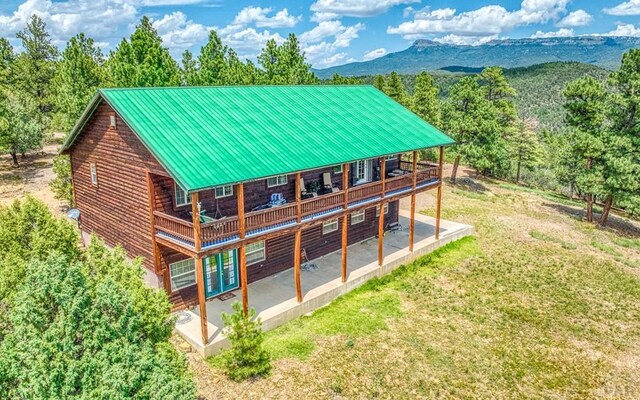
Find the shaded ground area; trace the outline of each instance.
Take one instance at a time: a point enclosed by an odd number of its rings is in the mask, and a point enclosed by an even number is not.
[[[19,158],[19,167],[12,166],[10,155],[0,155],[0,205],[7,205],[11,203],[16,199],[20,199],[29,194],[45,203],[53,211],[57,214],[62,214],[64,210],[62,202],[54,198],[52,193],[49,187],[49,183],[55,176],[52,169],[52,162],[53,158],[56,154],[59,144],[55,143],[46,145],[40,152],[28,154],[25,159]]]
[[[472,183],[483,186],[479,191],[469,185],[446,186],[443,204],[443,218],[476,226],[476,238],[465,239],[420,260],[385,279],[374,281],[308,316],[267,333],[267,347],[274,356],[274,371],[269,377],[239,384],[226,380],[216,358],[205,362],[192,353],[187,354],[203,398],[414,398],[419,397],[476,398],[640,398],[640,288],[640,240],[637,222],[614,216],[611,228],[599,229],[577,217],[582,206],[488,180]],[[417,202],[425,214],[434,214],[434,193],[424,193]]]

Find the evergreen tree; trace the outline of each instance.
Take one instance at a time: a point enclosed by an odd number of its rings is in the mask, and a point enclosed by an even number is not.
[[[384,92],[390,97],[402,105],[407,106],[409,102],[409,98],[406,91],[401,79],[399,75],[394,71],[390,75],[384,87]]]
[[[413,104],[413,112],[432,125],[439,126],[439,113],[437,101],[438,90],[433,79],[428,73],[423,71],[418,75],[416,79],[412,104]]]
[[[33,15],[24,30],[17,34],[24,51],[18,55],[14,64],[15,68],[15,74],[13,80],[17,90],[32,98],[36,105],[39,112],[34,115],[43,130],[48,128],[50,120],[49,114],[52,110],[51,97],[51,81],[55,74],[56,67],[55,63],[58,53],[56,48],[51,42],[50,36],[46,29],[46,25],[40,17]]]
[[[212,85],[222,85],[226,84],[225,79],[227,72],[228,64],[226,59],[228,50],[227,46],[223,45],[221,40],[215,31],[211,30],[209,33],[208,42],[202,47],[198,58],[197,85],[211,86]]]
[[[32,98],[20,93],[13,93],[6,90],[4,92],[0,91],[0,152],[4,152],[11,155],[14,166],[18,166],[18,154],[24,155],[29,151],[40,149],[42,148],[44,137],[42,128],[34,116],[38,114],[38,111],[35,102]]]
[[[573,129],[571,134],[572,150],[577,158],[582,160],[582,165],[576,165],[576,184],[587,197],[587,205],[586,218],[588,222],[593,222],[593,194],[602,193],[604,180],[602,173],[602,164],[606,146],[604,138],[604,125],[607,94],[601,82],[590,76],[586,76],[568,84],[565,88],[563,93],[566,99],[565,108],[567,112],[567,122]]]
[[[95,47],[93,39],[86,37],[82,32],[69,40],[60,60],[53,82],[54,101],[56,108],[56,113],[54,117],[54,126],[67,133],[71,130],[92,97],[104,83],[104,72],[102,68],[103,60],[102,54],[99,48]]]
[[[181,70],[182,80],[182,84],[188,86],[194,86],[198,84],[198,79],[197,75],[198,71],[197,63],[192,54],[189,50],[185,50],[182,57],[182,66]]]
[[[511,158],[516,163],[515,183],[519,183],[522,169],[532,170],[540,163],[542,150],[538,136],[535,130],[535,121],[529,120],[520,120],[512,129],[508,131],[508,135],[507,139]]]
[[[265,47],[258,57],[258,61],[264,72],[263,80],[265,84],[282,85],[294,85],[317,84],[318,79],[311,70],[311,66],[305,60],[304,52],[301,51],[299,42],[297,38],[294,34],[290,34],[286,40],[279,46],[273,39],[268,40]]]
[[[141,87],[178,86],[181,82],[180,68],[166,48],[162,46],[162,40],[148,18],[144,16],[129,40],[123,39],[106,64],[115,87]]]
[[[13,63],[15,59],[15,55],[13,51],[13,48],[7,39],[3,38],[0,38],[0,89],[5,88],[12,83],[11,77],[12,73],[12,69]]]
[[[55,177],[50,181],[49,185],[56,199],[64,201],[71,207],[75,206],[73,194],[73,187],[71,165],[69,155],[57,155],[53,160],[53,170]]]
[[[342,76],[336,73],[332,76],[332,80],[330,82],[331,84],[336,85],[358,85],[362,84],[362,80],[356,77],[348,77]]]
[[[384,91],[385,85],[386,87],[385,80],[385,79],[383,75],[377,75],[374,77],[373,86],[376,88],[381,91]]]

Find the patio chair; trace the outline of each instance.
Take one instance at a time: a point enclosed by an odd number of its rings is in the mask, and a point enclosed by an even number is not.
[[[332,192],[338,192],[339,190],[338,188],[334,186],[331,180],[330,174],[329,172],[325,172],[324,174],[323,172],[323,183],[325,190]]]
[[[269,205],[272,207],[281,205],[286,204],[286,200],[282,194],[283,193],[272,193],[270,197]]]
[[[301,269],[307,271],[314,271],[318,269],[318,265],[310,261],[307,255],[306,251],[307,250],[303,248],[301,251]]]
[[[301,193],[301,198],[302,200],[315,197],[316,197],[318,193],[308,192],[306,187],[305,185],[304,178],[300,177],[299,185]]]

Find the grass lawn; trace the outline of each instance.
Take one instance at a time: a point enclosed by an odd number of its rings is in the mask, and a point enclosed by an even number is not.
[[[238,384],[225,379],[214,358],[205,363],[191,358],[201,395],[206,398],[432,398],[640,398],[640,230],[614,217],[614,229],[601,230],[576,218],[579,209],[536,193],[483,182],[485,192],[471,192],[461,187],[446,187],[443,202],[443,218],[475,225],[476,236],[458,241],[336,300],[328,306],[267,333],[266,345],[274,358],[274,370],[268,378]],[[432,213],[428,205],[423,212]]]

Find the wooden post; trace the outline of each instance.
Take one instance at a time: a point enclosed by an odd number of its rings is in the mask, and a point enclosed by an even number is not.
[[[379,205],[380,208],[378,226],[378,263],[382,268],[384,256],[383,252],[384,238],[384,203],[385,191],[386,169],[386,162],[385,157],[380,157],[381,173],[381,196],[382,200]]]
[[[346,211],[348,208],[348,188],[349,164],[345,163],[343,166],[343,173],[342,186],[344,198],[343,204],[342,229],[341,244],[342,266],[341,276],[343,284],[347,279],[347,256],[348,234],[348,217]]]
[[[295,233],[294,246],[294,279],[297,301],[302,303],[301,274],[300,266],[301,262],[301,229],[299,225]],[[301,193],[300,180],[301,176],[300,172],[297,171],[295,181],[295,190],[297,209],[297,220],[298,224],[302,223],[301,204]]]
[[[195,261],[195,265],[197,277],[197,291],[200,315],[201,325],[202,341],[204,345],[208,345],[208,330],[207,323],[206,302],[203,261],[200,255],[201,247],[200,211],[199,202],[199,193],[197,191],[191,195],[192,199],[192,218],[194,230],[194,249],[196,254]]]
[[[436,211],[436,228],[435,226],[436,231],[435,236],[437,241],[439,239],[440,223],[441,208],[442,188],[442,183],[443,161],[443,157],[444,147],[440,145],[439,152],[438,180],[437,196]]]
[[[415,221],[416,194],[415,192],[417,183],[417,151],[412,151],[412,164],[413,162],[412,171],[412,182],[411,205],[410,217],[409,240],[409,251],[413,252],[414,243]]]
[[[246,246],[244,240],[246,232],[245,221],[244,186],[242,182],[237,185],[237,209],[239,233],[239,237],[241,241],[241,245],[239,249],[239,255],[238,255],[240,267],[240,280],[242,295],[242,303],[244,315],[248,316],[248,285],[246,259]]]

